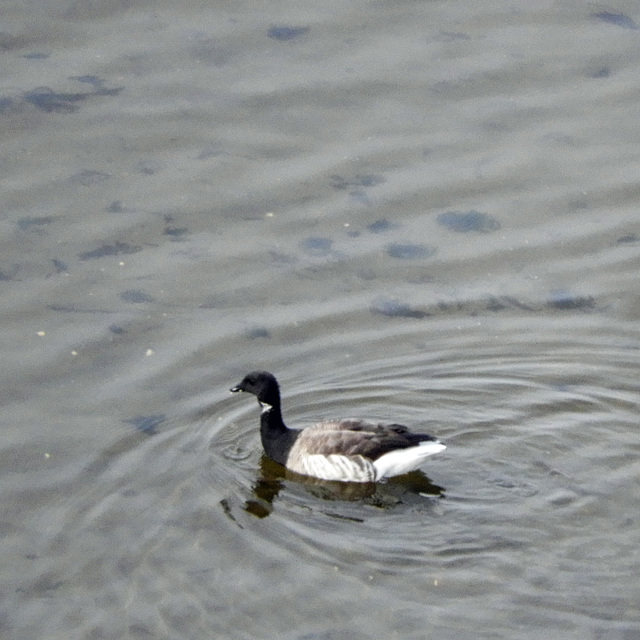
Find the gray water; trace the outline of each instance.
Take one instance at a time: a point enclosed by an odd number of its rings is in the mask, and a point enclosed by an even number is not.
[[[4,3],[0,42],[3,81],[0,102],[2,354],[1,404],[0,634],[3,639],[207,638],[313,640],[508,638],[631,639],[640,638],[639,463],[640,267],[640,16],[634,3],[514,2],[174,2],[53,0]],[[377,486],[324,483],[292,476],[261,456],[255,399],[228,395],[228,388],[256,367],[274,372],[282,384],[285,418],[292,427],[345,416],[389,420],[433,433],[449,446],[419,471]]]

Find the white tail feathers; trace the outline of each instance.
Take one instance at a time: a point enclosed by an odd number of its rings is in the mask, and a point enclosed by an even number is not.
[[[373,462],[373,465],[376,470],[376,480],[388,477],[404,474],[419,468],[425,458],[445,450],[447,446],[436,440],[434,441],[425,441],[416,446],[408,448],[392,451],[382,456]]]

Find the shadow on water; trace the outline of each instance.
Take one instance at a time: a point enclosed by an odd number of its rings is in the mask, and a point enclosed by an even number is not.
[[[252,497],[245,502],[244,507],[245,511],[259,518],[266,518],[273,510],[273,505],[280,493],[286,486],[286,481],[292,481],[304,487],[312,497],[328,501],[362,501],[366,504],[383,509],[388,509],[403,503],[403,496],[413,496],[418,495],[431,498],[444,498],[445,489],[435,484],[421,471],[416,471],[393,478],[383,483],[358,483],[322,480],[298,474],[291,471],[264,455],[261,457],[260,474],[252,488]]]

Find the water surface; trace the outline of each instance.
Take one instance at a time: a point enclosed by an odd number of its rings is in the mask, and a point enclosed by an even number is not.
[[[231,3],[65,2],[7,4],[0,41],[5,79],[0,97],[2,353],[2,478],[0,627],[3,638],[204,638],[319,640],[387,638],[636,638],[639,634],[638,440],[640,340],[637,83],[640,64],[639,15],[570,3],[494,2],[470,9],[466,2]],[[261,455],[255,399],[228,395],[228,389],[256,367],[276,373],[283,387],[285,420],[300,427],[325,417],[360,417],[398,422],[440,437],[449,447],[417,472],[375,486],[319,482],[290,474]]]

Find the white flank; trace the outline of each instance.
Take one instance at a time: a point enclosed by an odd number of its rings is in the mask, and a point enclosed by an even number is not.
[[[376,471],[373,464],[362,456],[347,456],[335,454],[328,455],[307,455],[292,470],[302,474],[325,480],[356,482],[373,482],[376,478]]]
[[[399,450],[395,450],[385,454],[373,462],[376,473],[375,480],[379,480],[385,477],[390,477],[400,475],[417,469],[422,463],[425,458],[432,455],[440,452],[447,448],[445,445],[437,441],[426,441],[416,446]]]

